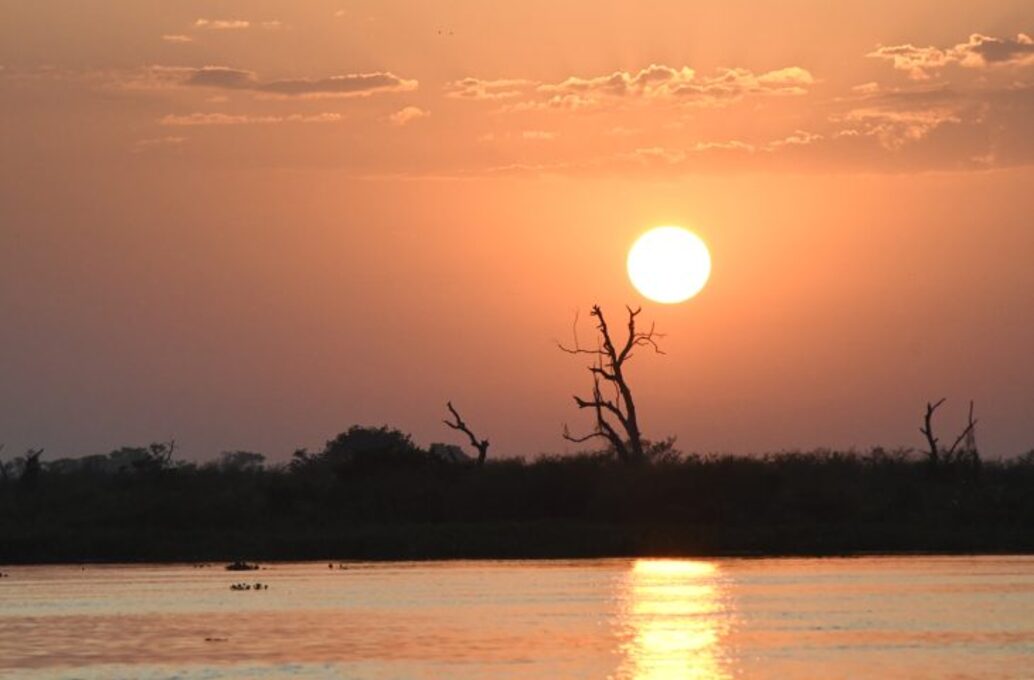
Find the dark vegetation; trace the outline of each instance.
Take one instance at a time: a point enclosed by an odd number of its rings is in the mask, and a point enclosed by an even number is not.
[[[232,452],[201,466],[164,458],[168,445],[114,451],[108,455],[33,464],[25,457],[6,464],[6,481],[0,483],[0,563],[58,561],[339,559],[580,556],[656,554],[837,554],[867,551],[1018,552],[1034,551],[1034,452],[1014,461],[930,465],[928,457],[897,451],[785,453],[758,457],[680,455],[668,441],[645,445],[643,461],[629,466],[611,452],[545,457],[532,461],[488,460],[482,466],[447,461],[413,445],[407,436],[390,428],[353,428],[332,440],[319,453],[298,452],[289,464],[262,466],[259,454]]]
[[[967,426],[948,448],[934,434],[933,415],[943,401],[928,405],[922,429],[928,451],[790,452],[750,457],[682,454],[671,439],[655,442],[643,438],[624,369],[635,348],[656,348],[657,334],[636,332],[637,310],[629,310],[627,340],[614,342],[599,307],[592,309],[599,333],[596,350],[575,345],[566,351],[591,356],[592,398],[576,398],[577,406],[594,414],[594,427],[586,437],[566,436],[572,441],[602,440],[604,450],[529,460],[487,458],[488,441],[477,438],[450,402],[448,426],[467,438],[476,458],[451,445],[416,446],[408,435],[392,428],[351,427],[314,452],[298,450],[288,463],[268,465],[263,455],[245,451],[226,452],[216,461],[200,464],[176,460],[174,441],[74,459],[44,460],[40,449],[0,464],[0,563],[63,561],[236,561],[232,569],[252,568],[246,560],[299,559],[410,559],[476,557],[559,557],[734,554],[845,554],[865,552],[1034,552],[1034,451],[1012,461],[982,461],[976,447],[972,406]]]

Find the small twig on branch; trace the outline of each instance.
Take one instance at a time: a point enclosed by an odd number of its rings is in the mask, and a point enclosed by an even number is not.
[[[960,443],[974,431],[977,422],[973,417],[974,404],[971,399],[968,417],[968,422],[967,426],[957,438],[947,453],[947,456],[950,457],[954,455],[956,450]]]

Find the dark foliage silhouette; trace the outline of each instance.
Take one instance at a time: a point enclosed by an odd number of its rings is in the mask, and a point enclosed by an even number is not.
[[[299,452],[289,464],[261,465],[255,455],[225,454],[215,463],[192,464],[169,457],[168,445],[118,449],[110,454],[49,461],[39,459],[31,491],[24,486],[24,456],[0,484],[0,562],[163,560],[206,562],[233,560],[470,557],[562,557],[651,554],[835,554],[865,551],[1034,551],[1034,452],[1014,461],[985,461],[980,476],[930,475],[926,456],[900,451],[782,453],[753,457],[682,455],[671,440],[643,443],[643,464],[626,466],[614,450],[527,459],[488,459],[480,466],[448,463],[415,445],[409,436],[391,427],[355,427],[330,440],[320,453]],[[163,461],[160,469],[133,461]]]

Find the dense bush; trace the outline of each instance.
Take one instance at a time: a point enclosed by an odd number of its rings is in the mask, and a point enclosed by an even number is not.
[[[0,485],[0,562],[62,560],[341,558],[351,557],[554,556],[663,553],[817,553],[914,550],[955,551],[1028,551],[1034,549],[1034,456],[970,468],[932,470],[925,462],[902,451],[784,453],[753,457],[680,455],[670,441],[649,445],[650,461],[635,465],[620,464],[604,452],[530,460],[490,460],[482,467],[447,462],[414,445],[408,436],[394,429],[354,427],[330,441],[320,453],[297,452],[288,465],[264,466],[261,454],[231,451],[217,462],[199,465],[174,462],[163,444],[72,460],[8,464]]]

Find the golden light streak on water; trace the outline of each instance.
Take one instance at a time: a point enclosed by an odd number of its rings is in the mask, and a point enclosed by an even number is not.
[[[637,680],[720,680],[731,676],[723,668],[720,644],[727,627],[725,622],[728,614],[721,590],[718,567],[710,562],[687,560],[636,560],[629,572],[626,586],[625,623],[632,632],[632,638],[625,648],[626,661],[619,675]]]

